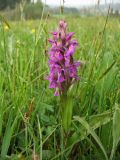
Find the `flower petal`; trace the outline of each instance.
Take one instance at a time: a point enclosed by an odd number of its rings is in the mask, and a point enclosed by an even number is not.
[[[59,94],[59,92],[57,91],[55,91],[54,96],[58,96]]]
[[[74,34],[74,32],[69,32],[66,36],[66,41],[69,41],[71,39]]]
[[[68,51],[66,52],[66,56],[70,56],[74,54],[73,53],[75,52],[75,47],[72,45],[70,45]]]

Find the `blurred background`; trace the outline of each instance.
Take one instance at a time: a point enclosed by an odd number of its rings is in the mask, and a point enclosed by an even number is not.
[[[9,20],[20,20],[37,19],[41,18],[41,16],[44,10],[44,17],[48,16],[49,18],[51,17],[58,16],[59,14],[64,12],[64,15],[73,16],[90,16],[103,15],[107,14],[107,12],[110,5],[110,16],[120,16],[120,0],[77,0],[73,1],[75,0],[0,0],[0,13],[4,16]]]

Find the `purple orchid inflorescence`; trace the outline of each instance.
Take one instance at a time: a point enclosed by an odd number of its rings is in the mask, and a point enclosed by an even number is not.
[[[79,80],[79,78],[77,74],[77,69],[80,65],[80,62],[74,60],[73,55],[77,46],[78,46],[78,42],[77,41],[72,39],[72,36],[75,34],[72,32],[67,32],[67,23],[63,20],[62,19],[59,23],[59,25],[57,31],[52,32],[52,39],[49,39],[49,41],[51,45],[51,47],[48,53],[49,55],[49,63],[50,73],[48,77],[46,78],[48,79],[50,83],[49,88],[54,88],[55,90],[54,96],[57,96],[64,93],[66,94],[70,86],[77,80]]]

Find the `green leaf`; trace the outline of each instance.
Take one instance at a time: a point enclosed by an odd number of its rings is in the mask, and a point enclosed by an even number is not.
[[[110,160],[112,160],[116,150],[118,144],[120,140],[120,123],[119,125],[120,121],[120,108],[118,108],[117,104],[116,107],[113,117],[113,146],[110,158]]]
[[[111,70],[114,65],[115,65],[116,61],[114,61],[102,74],[98,79],[99,80],[103,78],[103,77],[107,75],[107,73]]]
[[[95,132],[90,126],[84,118],[80,118],[79,116],[75,116],[74,119],[83,125],[84,128],[90,133],[97,143],[103,152],[104,155],[106,160],[108,160],[108,157],[106,152],[99,138]]]
[[[6,157],[10,144],[14,130],[17,123],[18,117],[18,116],[17,114],[14,120],[13,119],[13,108],[10,112],[8,119],[8,121],[6,127],[5,133],[3,139],[1,150],[1,157],[4,158]]]
[[[94,130],[102,126],[108,124],[111,120],[112,122],[112,118],[114,109],[110,110],[108,110],[104,112],[101,114],[96,115],[92,116],[89,117],[89,124],[93,130]],[[79,135],[77,132],[74,132],[72,136],[69,138],[68,142],[68,146],[76,142],[76,141],[80,141],[85,139],[86,137],[86,136],[90,134],[88,130],[87,133],[85,129],[83,126],[80,126],[80,131]],[[77,127],[77,130],[79,130],[79,127]]]

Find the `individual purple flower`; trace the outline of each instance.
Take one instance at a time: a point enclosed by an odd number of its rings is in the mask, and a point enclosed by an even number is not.
[[[62,19],[59,23],[57,31],[52,32],[52,38],[48,40],[51,45],[51,49],[50,47],[48,54],[49,56],[49,60],[48,62],[50,70],[50,73],[47,78],[48,79],[50,83],[49,88],[51,88],[55,89],[54,97],[62,94],[67,94],[67,92],[69,88],[75,81],[79,80],[79,78],[77,72],[77,68],[80,67],[80,62],[74,60],[73,56],[75,52],[77,45],[78,47],[78,43],[77,41],[72,39],[74,32],[67,32],[67,23],[63,20]]]

